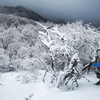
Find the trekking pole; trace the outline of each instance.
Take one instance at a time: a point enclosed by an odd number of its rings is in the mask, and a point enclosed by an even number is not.
[[[88,80],[85,76],[81,75],[83,78],[87,80],[87,81],[92,83],[92,81]],[[79,74],[80,74],[80,73],[79,72]]]
[[[79,74],[80,76],[87,80],[87,81],[92,83],[92,81],[88,80],[85,76],[81,75],[81,73],[75,69]]]

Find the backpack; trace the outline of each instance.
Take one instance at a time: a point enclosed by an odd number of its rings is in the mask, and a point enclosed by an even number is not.
[[[100,72],[100,63],[99,62],[97,63],[92,63],[92,65],[94,65]]]

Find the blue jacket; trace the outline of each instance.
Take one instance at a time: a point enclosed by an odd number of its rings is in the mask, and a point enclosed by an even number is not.
[[[95,64],[96,63],[92,63],[92,65],[94,65],[96,67],[98,67],[96,68],[100,70],[100,63],[99,62]]]

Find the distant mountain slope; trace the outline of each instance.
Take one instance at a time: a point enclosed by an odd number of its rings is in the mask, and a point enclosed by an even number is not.
[[[12,14],[18,16],[23,17],[34,20],[44,22],[48,21],[36,13],[30,10],[25,8],[26,7],[19,6],[15,7],[1,6],[0,7],[0,13],[5,14]]]
[[[36,25],[35,21],[30,19],[29,21],[27,18],[20,17],[13,15],[9,14],[11,15],[1,14],[0,15],[0,24],[3,25],[5,24],[6,25],[10,27],[11,26],[15,27],[13,26],[17,27],[18,25],[22,25],[31,24],[36,26]]]

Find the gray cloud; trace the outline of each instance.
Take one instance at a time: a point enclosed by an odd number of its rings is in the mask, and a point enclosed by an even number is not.
[[[0,0],[0,5],[12,6],[16,6],[21,5],[30,9],[36,12],[41,15],[47,19],[49,19],[53,21],[64,21],[64,22],[68,20],[74,20],[72,21],[78,20],[82,20],[86,22],[90,22],[98,24],[100,24],[100,0]]]

